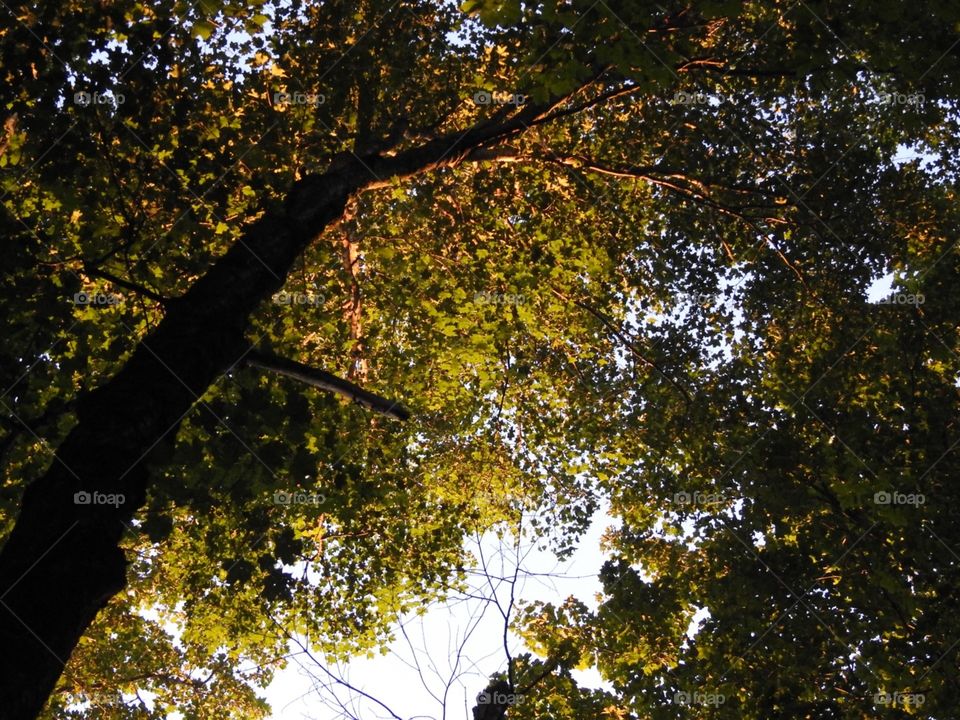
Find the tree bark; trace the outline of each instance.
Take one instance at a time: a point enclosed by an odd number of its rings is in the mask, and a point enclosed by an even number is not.
[[[126,559],[118,544],[128,523],[145,501],[148,479],[143,461],[153,447],[176,430],[199,396],[223,373],[242,359],[249,346],[244,337],[250,316],[260,303],[279,290],[294,261],[324,229],[341,217],[351,194],[388,185],[396,179],[465,161],[475,150],[502,142],[554,117],[551,112],[560,100],[541,106],[529,106],[506,120],[501,114],[462,133],[449,134],[389,157],[374,155],[358,158],[326,173],[304,177],[291,189],[282,210],[264,215],[183,296],[166,301],[164,319],[139,345],[119,373],[77,403],[77,423],[58,449],[47,471],[26,487],[18,519],[0,554],[0,711],[6,720],[31,720],[40,713],[79,638],[109,599],[125,587]]]

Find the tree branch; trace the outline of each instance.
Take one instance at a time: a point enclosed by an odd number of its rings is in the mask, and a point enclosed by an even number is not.
[[[625,347],[631,351],[632,355],[655,371],[683,395],[688,405],[693,401],[689,391],[669,375],[655,362],[640,352],[636,345],[627,338],[613,322],[602,313],[591,305],[582,301],[570,297],[551,286],[552,292],[564,301],[570,302],[586,311],[603,324]]]
[[[126,280],[107,271],[94,266],[85,264],[83,268],[83,273],[106,280],[120,287],[124,288],[162,304],[165,304],[170,300],[162,295],[130,281]]]
[[[354,158],[344,166],[305,176],[293,184],[284,201],[243,227],[243,234],[184,294],[167,299],[163,318],[140,342],[117,373],[77,402],[77,422],[56,449],[56,461],[24,489],[19,515],[0,552],[0,648],[18,648],[16,653],[0,653],[0,706],[8,720],[31,720],[39,714],[80,637],[107,601],[126,587],[127,559],[119,544],[135,512],[144,505],[151,478],[143,458],[165,437],[175,434],[184,416],[216,379],[240,361],[250,348],[247,332],[251,315],[282,286],[294,263],[322,232],[342,219],[350,199],[362,192],[391,186],[398,180],[462,164],[475,149],[505,142],[548,120],[552,112],[569,103],[573,92],[538,105],[525,106],[505,122],[483,122],[386,157],[375,153]],[[378,408],[387,407],[400,418],[398,407],[331,376],[291,363],[282,366],[308,382]],[[77,504],[79,491],[113,494],[122,500],[116,505]]]
[[[375,697],[351,684],[332,672],[317,659],[311,652],[309,648],[309,643],[302,641],[291,633],[278,621],[271,614],[270,618],[285,636],[299,647],[302,653],[327,675],[335,684],[340,685],[352,692],[371,701],[379,706],[389,713],[394,720],[403,720],[391,708]]]
[[[369,392],[350,382],[325,371],[313,368],[295,361],[290,360],[252,349],[244,358],[245,364],[292,378],[323,390],[337,394],[378,413],[400,420],[407,420],[410,416],[410,412],[398,403]]]

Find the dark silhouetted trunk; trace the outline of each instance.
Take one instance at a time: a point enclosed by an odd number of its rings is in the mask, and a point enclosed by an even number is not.
[[[475,150],[508,139],[540,121],[547,108],[528,107],[509,120],[486,122],[466,132],[438,138],[389,158],[374,155],[344,163],[326,173],[305,177],[292,188],[282,211],[269,213],[248,227],[243,236],[186,294],[167,303],[164,319],[139,345],[119,373],[77,403],[78,423],[60,446],[47,472],[27,487],[16,524],[0,554],[0,713],[5,720],[33,720],[42,709],[74,647],[100,609],[125,586],[126,559],[118,544],[125,528],[145,501],[147,481],[144,459],[152,448],[175,432],[192,405],[223,372],[242,360],[249,347],[245,335],[249,318],[258,305],[280,289],[293,262],[326,227],[340,218],[352,193],[388,185],[391,179],[463,162]]]

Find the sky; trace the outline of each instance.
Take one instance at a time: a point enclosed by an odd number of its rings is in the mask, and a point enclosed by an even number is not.
[[[478,599],[433,604],[423,616],[402,619],[404,635],[397,626],[396,638],[387,656],[355,660],[345,665],[327,668],[355,687],[376,697],[403,719],[416,717],[452,720],[470,719],[475,696],[485,688],[491,674],[506,669],[503,641],[504,620],[495,604]],[[573,556],[561,563],[551,551],[539,550],[526,540],[518,550],[521,570],[514,596],[523,601],[561,602],[572,595],[594,610],[601,587],[596,576],[605,558],[599,546],[604,530],[619,523],[601,506]],[[317,678],[324,682],[324,673],[303,656],[278,673],[265,694],[274,710],[270,720],[333,720],[344,716],[329,690],[317,689]],[[512,578],[518,563],[513,537],[500,539],[491,531],[469,547],[478,559],[481,551],[491,575]],[[354,715],[367,719],[391,717],[386,710],[341,688],[338,695],[347,707],[355,708]],[[508,608],[510,591],[508,582],[492,586],[478,574],[470,581],[478,596],[493,598],[494,590],[500,607]],[[580,686],[601,687],[602,681],[596,670],[574,672]],[[523,642],[512,633],[508,642],[512,653],[523,650]]]

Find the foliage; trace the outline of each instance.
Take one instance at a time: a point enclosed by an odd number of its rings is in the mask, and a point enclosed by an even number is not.
[[[76,652],[46,715],[59,718],[82,702],[86,717],[147,718],[175,706],[187,717],[258,717],[265,709],[252,690],[283,663],[285,626],[307,634],[329,658],[374,651],[390,637],[391,620],[456,586],[465,562],[462,537],[529,513],[560,554],[571,551],[603,496],[623,524],[609,535],[600,608],[531,606],[518,628],[543,659],[521,658],[520,676],[555,662],[514,717],[947,717],[955,706],[957,554],[954,438],[958,413],[957,100],[959,6],[949,2],[622,2],[469,0],[460,7],[414,0],[159,3],[19,3],[0,34],[0,189],[2,205],[0,519],[9,533],[24,486],[50,464],[79,398],[114,375],[165,311],[162,299],[180,296],[294,181],[353,154],[392,153],[569,92],[568,113],[488,149],[488,158],[404,179],[353,199],[346,218],[315,240],[285,281],[293,302],[266,302],[248,324],[250,342],[352,378],[414,410],[408,424],[383,420],[287,380],[238,366],[219,380],[150,457],[152,494],[123,542],[132,560],[129,592],[115,599]],[[870,282],[889,271],[907,304],[867,302]],[[570,670],[595,662],[614,692],[577,689]],[[316,503],[278,505],[275,493],[312,493]],[[710,609],[695,635],[686,631],[697,607]],[[894,162],[908,147],[936,157]],[[344,263],[344,244],[358,247],[358,264]],[[717,700],[680,705],[677,694]],[[135,698],[152,692],[154,712]]]

